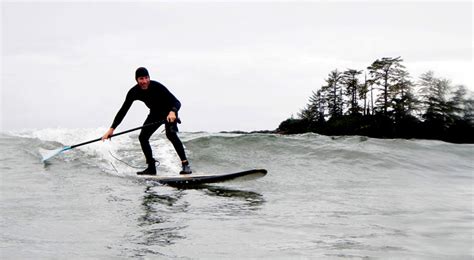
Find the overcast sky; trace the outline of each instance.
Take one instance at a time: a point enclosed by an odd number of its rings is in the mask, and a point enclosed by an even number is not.
[[[167,86],[181,102],[182,131],[260,130],[277,128],[280,123],[305,106],[312,91],[320,87],[330,70],[364,69],[378,58],[401,56],[412,77],[416,79],[422,73],[432,69],[437,76],[451,79],[454,84],[463,84],[472,90],[474,86],[472,75],[472,2],[405,2],[360,1],[338,2],[321,1],[313,2],[200,2],[112,2],[18,2],[2,1],[1,32],[2,55],[1,106],[0,128],[7,131],[34,128],[86,128],[109,127],[127,92],[134,84],[134,70],[141,65],[147,67],[152,78]],[[140,125],[146,119],[147,109],[143,103],[136,101],[118,129],[122,130]]]

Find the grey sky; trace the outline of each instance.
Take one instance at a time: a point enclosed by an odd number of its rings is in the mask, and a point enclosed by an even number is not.
[[[109,127],[129,88],[134,85],[134,70],[141,65],[148,68],[152,78],[164,84],[180,99],[183,105],[180,114],[183,120],[182,131],[256,130],[276,128],[281,121],[298,112],[306,103],[312,91],[320,87],[328,73],[335,68],[342,70],[347,68],[364,69],[377,58],[402,56],[405,65],[413,78],[428,70],[434,70],[437,75],[451,79],[454,84],[464,84],[473,90],[472,67],[472,2],[360,2],[250,2],[101,2],[97,3],[71,2],[42,3],[2,1],[2,43],[1,130],[33,128],[65,127],[70,128]],[[148,109],[141,103],[136,101],[119,129],[137,126],[144,121]]]

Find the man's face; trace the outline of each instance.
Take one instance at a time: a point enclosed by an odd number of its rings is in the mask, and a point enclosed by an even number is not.
[[[150,79],[149,76],[146,76],[142,77],[138,77],[137,80],[138,84],[141,88],[142,89],[147,89],[150,83]]]

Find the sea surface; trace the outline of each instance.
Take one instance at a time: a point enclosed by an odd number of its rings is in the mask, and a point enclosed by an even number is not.
[[[193,189],[178,189],[137,178],[135,172],[145,165],[136,132],[74,149],[53,158],[46,165],[41,162],[41,153],[100,137],[106,129],[44,129],[4,133],[0,134],[0,259],[319,259],[472,259],[474,255],[474,225],[473,202],[474,145],[422,140],[376,139],[357,136],[333,137],[310,134],[287,136],[267,134],[249,134],[180,133],[193,168],[198,173],[225,173],[257,168],[267,168],[268,176],[254,181],[220,183]],[[160,131],[151,140],[155,156],[160,162],[158,175],[178,175],[179,160],[171,144]]]

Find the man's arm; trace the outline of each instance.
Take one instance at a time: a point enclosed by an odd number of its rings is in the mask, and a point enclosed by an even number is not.
[[[112,136],[115,129],[113,128],[109,128],[107,132],[105,133],[101,139],[103,140],[101,141],[105,141],[106,139],[110,139],[111,135]]]
[[[166,118],[168,122],[172,122],[176,121],[177,117],[177,113],[181,106],[181,104],[179,100],[165,87],[163,86],[164,91],[169,103],[171,107],[169,112],[167,118]]]
[[[103,136],[102,139],[103,141],[110,138],[110,136],[114,134],[113,133],[116,127],[121,123],[131,106],[134,100],[133,95],[130,90],[128,93],[126,98],[122,106],[116,115],[112,124],[112,125],[108,130]]]

